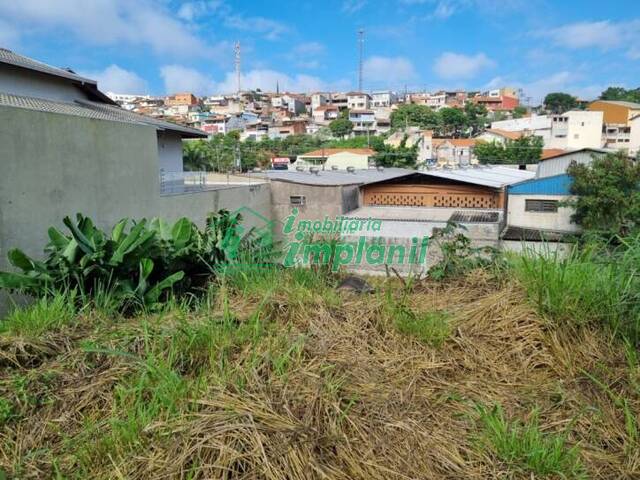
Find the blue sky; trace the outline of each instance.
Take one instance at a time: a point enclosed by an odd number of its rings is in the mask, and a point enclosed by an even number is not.
[[[510,85],[523,89],[535,102],[548,91],[567,91],[585,98],[593,97],[609,85],[640,87],[640,0],[333,0],[226,1],[222,0],[0,0],[0,45],[56,66],[68,66],[99,81],[102,89],[126,93],[164,94],[188,89],[199,94],[234,91],[233,43],[240,40],[242,48],[242,87],[274,90],[278,81],[281,90],[302,91],[355,88],[357,84],[357,29],[365,29],[365,89],[431,90],[460,88],[481,89]]]

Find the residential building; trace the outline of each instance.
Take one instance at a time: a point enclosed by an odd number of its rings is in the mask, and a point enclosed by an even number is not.
[[[286,138],[287,136],[306,133],[306,127],[308,122],[305,120],[283,120],[282,122],[274,124],[269,126],[268,133],[269,138],[273,139],[278,138]]]
[[[378,91],[372,92],[370,105],[372,108],[379,107],[389,107],[394,104],[396,104],[398,99],[396,93],[386,90],[388,91]]]
[[[347,94],[337,93],[335,94],[330,94],[330,103],[335,106],[341,111],[346,110],[344,109],[350,108],[349,105],[348,98]]]
[[[460,108],[464,108],[468,98],[467,92],[463,91],[453,91],[451,92],[445,92],[445,103],[447,107]]]
[[[491,128],[493,129],[512,132],[520,132],[524,134],[536,135],[542,137],[545,141],[550,138],[551,132],[551,116],[545,115],[539,115],[533,114],[531,115],[516,119],[510,119],[491,122]]]
[[[468,166],[477,163],[477,161],[473,151],[476,143],[476,139],[449,139],[424,137],[425,144],[428,148],[429,140],[431,144],[431,150],[432,156],[430,162],[434,162],[440,166],[458,167],[463,166]]]
[[[375,113],[371,110],[364,110],[354,109],[349,111],[349,119],[353,124],[353,134],[357,136],[360,135],[375,134],[376,122]]]
[[[551,130],[550,135],[544,146],[548,148],[573,149],[586,148],[600,148],[602,143],[603,113],[598,111],[586,111],[572,110],[560,115],[553,115],[551,118]]]
[[[310,167],[315,166],[325,170],[334,169],[345,170],[350,167],[356,169],[365,169],[369,168],[375,154],[374,150],[366,148],[326,148],[308,152],[297,157],[296,162],[290,165],[290,170],[296,170],[300,168],[307,169]]]
[[[493,96],[489,95],[477,95],[470,100],[475,104],[485,106],[487,110],[491,112],[502,111],[510,111],[519,105],[519,101],[517,97],[515,97],[504,95]]]
[[[524,135],[522,131],[509,131],[495,128],[491,128],[486,130],[475,138],[479,141],[490,142],[495,142],[503,145],[510,141],[516,140],[520,138]]]
[[[165,104],[170,107],[173,106],[194,106],[199,104],[199,101],[197,97],[191,93],[179,93],[166,97]]]
[[[314,93],[310,95],[311,101],[311,110],[314,111],[319,107],[326,105],[330,103],[330,94],[322,93]]]
[[[339,114],[338,106],[331,105],[326,104],[317,107],[313,109],[312,115],[313,121],[319,124],[326,124],[338,118]]]
[[[542,160],[538,164],[536,172],[536,178],[542,178],[560,175],[566,173],[568,167],[573,163],[589,165],[593,160],[594,157],[601,157],[611,152],[610,150],[587,148],[570,151],[562,151],[554,155],[548,155]]]
[[[350,92],[346,94],[347,100],[347,108],[350,110],[368,110],[370,107],[370,102],[371,98],[367,93],[359,92]]]
[[[446,92],[442,91],[429,95],[426,99],[426,105],[434,109],[435,110],[439,110],[447,106],[447,96]]]
[[[590,111],[598,111],[603,112],[603,121],[606,125],[629,126],[630,120],[634,117],[640,114],[640,104],[631,102],[621,101],[598,100],[591,103],[587,108]]]
[[[530,179],[515,184],[508,187],[507,218],[506,216],[507,227],[502,234],[503,246],[509,250],[520,250],[525,248],[521,242],[538,242],[542,241],[550,242],[546,249],[554,249],[555,242],[561,241],[565,235],[578,233],[580,229],[578,225],[572,222],[571,218],[574,212],[572,207],[566,206],[566,202],[572,198],[570,191],[571,179],[565,172],[556,175]]]

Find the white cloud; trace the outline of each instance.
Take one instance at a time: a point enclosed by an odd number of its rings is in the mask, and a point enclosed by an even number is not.
[[[640,42],[640,19],[636,19],[624,22],[612,22],[607,20],[592,22],[579,22],[565,25],[548,30],[535,32],[536,36],[549,38],[558,46],[570,49],[595,48],[606,50],[627,46],[635,43]]]
[[[446,52],[437,57],[434,67],[435,73],[442,78],[449,79],[463,79],[472,78],[478,74],[482,70],[495,66],[495,62],[489,58],[483,52],[472,56],[450,52]]]
[[[223,7],[223,4],[221,0],[199,0],[197,1],[190,1],[181,4],[176,15],[182,19],[191,22],[204,15],[209,14]]]
[[[288,61],[293,62],[297,66],[304,69],[314,69],[319,68],[321,64],[320,59],[326,53],[326,47],[322,44],[318,42],[307,42],[296,45],[289,53],[284,56]]]
[[[289,31],[289,27],[277,21],[262,17],[246,17],[236,14],[227,16],[224,21],[226,27],[244,31],[248,31],[261,34],[266,40],[277,40],[285,33]]]
[[[411,61],[403,57],[390,57],[374,56],[367,59],[363,65],[363,71],[365,82],[368,85],[387,87],[391,88],[415,80],[417,76],[415,69]]]
[[[495,77],[484,86],[488,89],[498,88],[508,85],[522,89],[526,97],[530,97],[531,101],[531,105],[539,105],[547,94],[555,92],[565,92],[583,99],[592,99],[597,97],[608,86],[603,84],[586,84],[582,83],[584,79],[583,75],[564,70],[529,82],[522,82],[514,81],[500,77]]]
[[[79,72],[80,75],[97,80],[99,88],[104,91],[127,94],[144,94],[147,90],[147,86],[146,81],[139,76],[134,72],[126,70],[114,64],[112,64],[102,71],[88,72]]]
[[[139,0],[134,2],[127,0],[58,0],[54,2],[47,0],[0,0],[0,10],[7,21],[24,31],[53,33],[70,32],[83,42],[92,45],[120,45],[149,46],[156,54],[183,55],[188,51],[190,55],[203,56],[214,56],[217,49],[196,36],[185,24],[181,22],[165,7],[163,2],[154,2],[150,0]]]
[[[241,75],[241,85],[242,89],[260,89],[264,91],[275,91],[278,83],[280,91],[301,92],[324,90],[328,88],[328,84],[318,77],[302,74],[298,74],[291,76],[281,72],[269,69],[254,69]],[[236,91],[236,77],[234,72],[227,72],[225,79],[216,86],[217,92],[222,93],[230,93]]]
[[[181,92],[190,92],[199,95],[209,94],[215,90],[215,82],[211,78],[197,70],[180,65],[173,64],[161,66],[160,73],[164,83],[166,93],[171,94]]]
[[[368,0],[344,0],[342,4],[342,12],[349,14],[353,14],[359,11],[366,6]]]

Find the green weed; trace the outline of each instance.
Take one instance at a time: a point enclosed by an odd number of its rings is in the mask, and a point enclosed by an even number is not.
[[[55,293],[43,297],[37,300],[32,304],[28,306],[12,310],[4,320],[0,321],[0,334],[8,334],[19,335],[27,337],[38,337],[46,333],[57,330],[65,326],[73,324],[77,321],[76,312],[74,305],[74,294]]]
[[[532,412],[528,421],[524,422],[507,420],[501,407],[497,404],[490,410],[479,404],[476,408],[482,426],[481,443],[484,447],[494,452],[496,456],[514,470],[528,472],[541,476],[552,475],[559,475],[565,478],[586,478],[586,474],[580,460],[578,446],[568,447],[566,440],[566,433],[561,435],[541,432],[536,411]]]

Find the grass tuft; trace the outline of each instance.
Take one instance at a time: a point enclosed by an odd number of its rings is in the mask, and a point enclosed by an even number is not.
[[[559,475],[565,478],[587,478],[579,456],[579,451],[577,447],[568,447],[565,435],[551,434],[542,432],[539,425],[537,411],[533,411],[528,420],[524,422],[507,420],[500,405],[495,405],[491,410],[479,404],[476,408],[482,427],[481,441],[484,446],[494,452],[497,457],[513,469],[544,476],[551,475]]]

